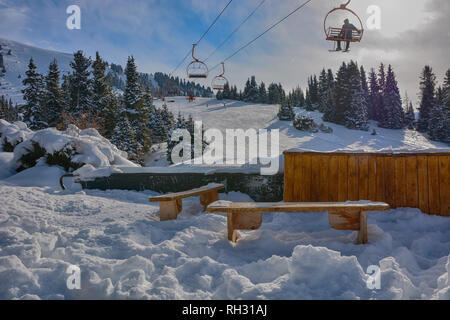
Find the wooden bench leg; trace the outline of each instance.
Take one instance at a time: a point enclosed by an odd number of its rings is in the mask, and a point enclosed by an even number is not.
[[[219,190],[213,190],[207,193],[204,193],[200,195],[200,203],[204,206],[205,210],[207,206],[212,203],[219,200],[218,191]]]
[[[367,244],[368,242],[367,220],[367,214],[365,211],[361,211],[360,216],[360,228],[358,234],[358,244]]]
[[[177,200],[167,201],[161,201],[160,204],[160,221],[176,220],[178,215],[182,210],[182,199],[175,199]]]
[[[235,243],[239,237],[239,234],[237,230],[256,230],[261,226],[262,222],[262,213],[239,213],[235,212],[233,213],[227,213],[227,217],[228,239]]]

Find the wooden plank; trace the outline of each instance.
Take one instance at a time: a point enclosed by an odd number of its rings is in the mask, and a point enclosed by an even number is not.
[[[319,159],[319,169],[320,167],[319,174],[319,201],[323,202],[327,202],[328,200],[329,184],[329,163],[330,157],[328,156],[321,156]]]
[[[313,201],[311,199],[311,159],[312,159],[310,155],[303,155],[302,164],[302,177],[304,181],[303,187],[301,191],[301,196],[300,201],[305,202]]]
[[[328,200],[326,201],[331,201],[336,202],[340,200],[338,200],[339,180],[339,157],[337,156],[332,156],[330,157],[329,168],[329,191]]]
[[[367,215],[365,211],[362,211],[360,214],[360,227],[358,235],[358,244],[366,244],[368,241],[367,220]]]
[[[328,213],[329,222],[332,227],[337,230],[360,230],[360,209],[355,209],[351,210],[347,209],[348,210],[336,211],[332,211]]]
[[[390,206],[394,208],[396,207],[395,194],[395,161],[393,157],[388,156],[384,158],[384,172],[385,194],[385,202],[389,204]]]
[[[367,156],[359,156],[358,159],[358,169],[359,167],[358,174],[358,200],[369,200],[368,195],[368,191],[369,169],[369,157]]]
[[[288,202],[293,201],[293,188],[294,182],[293,184],[294,174],[294,160],[296,155],[294,154],[286,154],[285,157],[285,162],[284,183],[284,201]]]
[[[419,205],[419,209],[424,213],[429,213],[429,196],[428,173],[428,157],[423,155],[419,155],[421,156],[417,156],[418,174],[418,187]]]
[[[164,201],[160,202],[160,221],[176,220],[179,213],[182,209],[182,204],[180,207],[180,202],[176,200],[171,200],[173,201]]]
[[[186,191],[158,196],[152,197],[148,200],[151,202],[169,201],[180,198],[184,198],[188,197],[197,196],[203,193],[207,193],[211,191],[223,189],[225,185],[221,184],[213,184],[206,186]]]
[[[258,212],[325,212],[345,210],[349,210],[351,211],[357,209],[367,211],[374,211],[387,210],[390,208],[388,204],[381,202],[300,202],[280,202],[276,203],[270,202],[239,202],[217,201],[207,206],[207,211],[212,213],[217,212],[244,212],[245,213]]]
[[[374,156],[369,156],[368,161],[368,200],[375,201],[376,201],[376,186],[377,188],[376,181],[376,157]]]
[[[356,156],[350,155],[348,158],[348,200],[353,201],[357,201],[358,199],[359,194],[358,189],[358,159]]]
[[[406,206],[408,207],[415,208],[419,206],[418,187],[418,174],[417,157],[413,155],[405,156],[406,176]]]
[[[393,159],[395,159],[395,182],[396,198],[395,196],[396,207],[405,207],[406,205],[406,185],[405,162],[405,157],[401,156],[397,156]]]
[[[384,164],[384,157],[378,156],[375,157],[376,165],[376,196],[374,200],[379,201],[386,201],[385,198],[385,190],[384,173],[385,169]]]
[[[303,156],[300,154],[296,155],[295,154],[294,165],[294,188],[292,201],[300,201],[301,195],[301,189],[305,187],[303,183],[302,172],[302,160]]]
[[[440,185],[440,210],[441,208],[440,214],[443,216],[450,216],[450,167],[449,169],[450,163],[450,156],[439,156],[439,173],[440,177],[439,181]]]
[[[440,215],[440,196],[439,173],[439,161],[438,156],[428,156],[428,180],[429,202],[429,213],[433,215]]]
[[[348,196],[348,156],[346,155],[340,155],[339,157],[338,155],[339,161],[338,188],[339,188],[338,193],[338,201],[343,202],[341,201],[346,201],[349,199]]]
[[[311,160],[311,201],[319,201],[320,195],[320,185],[319,178],[320,180],[320,175],[319,170],[320,172],[320,167],[319,160],[320,156],[313,156]]]

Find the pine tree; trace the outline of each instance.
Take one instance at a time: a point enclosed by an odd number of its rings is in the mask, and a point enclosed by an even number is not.
[[[264,82],[261,82],[260,86],[259,87],[259,102],[264,104],[267,103],[267,92],[266,87]]]
[[[284,121],[291,121],[293,120],[295,115],[291,104],[289,102],[285,101],[286,102],[281,103],[278,115],[279,120]]]
[[[362,89],[364,93],[364,97],[366,101],[367,105],[367,111],[369,115],[369,108],[370,94],[368,85],[367,78],[365,70],[363,66],[361,66],[360,69],[361,81]]]
[[[28,69],[25,74],[26,74],[26,78],[22,82],[25,87],[22,91],[23,95],[23,99],[27,102],[23,107],[24,111],[24,121],[29,127],[33,129],[40,128],[38,124],[40,122],[40,118],[43,113],[41,107],[41,103],[43,99],[44,85],[43,76],[36,71],[36,66],[34,62],[33,58],[30,58]]]
[[[137,109],[137,105],[142,98],[142,94],[140,85],[138,81],[139,80],[139,76],[135,62],[135,60],[133,56],[128,57],[127,65],[125,71],[127,81],[126,82],[126,86],[124,94],[124,103],[126,110],[132,112]]]
[[[413,130],[415,127],[415,115],[413,105],[411,101],[409,99],[407,93],[405,93],[405,118],[405,127],[406,127],[411,130]]]
[[[445,76],[443,86],[443,95],[444,117],[444,132],[443,134],[444,138],[442,141],[449,143],[450,143],[450,69],[448,69]]]
[[[388,70],[386,81],[383,94],[383,102],[384,116],[379,123],[379,127],[394,129],[400,129],[404,127],[404,111],[402,105],[401,97],[395,75],[391,65],[389,65]]]
[[[380,109],[380,104],[381,100],[380,89],[378,82],[377,76],[374,69],[372,69],[370,75],[370,90],[368,103],[369,115],[369,119],[373,120],[377,120],[379,119]]]
[[[346,125],[346,117],[348,106],[350,105],[351,97],[349,74],[347,64],[343,63],[340,68],[337,74],[334,89],[334,95],[333,99],[334,103],[334,111],[332,116],[329,121],[339,124]]]
[[[327,93],[329,86],[328,81],[328,77],[327,72],[323,69],[319,77],[319,82],[318,97],[319,101],[318,106],[318,111],[320,112],[324,112],[326,105]]]
[[[84,56],[83,51],[80,50],[74,53],[74,60],[69,64],[73,70],[68,79],[69,83],[70,100],[68,110],[72,115],[77,116],[83,113],[93,113],[92,89],[91,72],[89,69],[91,65],[91,59]]]
[[[130,160],[137,161],[141,160],[140,156],[137,152],[141,147],[136,140],[134,131],[128,119],[126,112],[122,111],[120,115],[119,120],[112,136],[111,141],[117,148],[123,151],[127,152],[128,156],[129,156]]]
[[[448,136],[446,136],[446,129],[445,127],[446,123],[445,106],[444,108],[445,103],[444,94],[442,88],[438,88],[436,96],[436,102],[430,111],[429,116],[429,122],[427,132],[431,140],[439,141],[443,141],[448,140]]]
[[[345,116],[345,123],[348,128],[352,129],[365,130],[369,130],[368,119],[367,103],[363,87],[362,80],[362,76],[359,70],[357,65],[353,61],[349,64],[348,69],[350,88],[350,103],[346,111]]]
[[[421,78],[420,87],[421,101],[419,109],[418,130],[422,132],[427,132],[430,118],[430,113],[436,103],[435,91],[436,83],[436,77],[433,72],[432,68],[429,66],[425,66],[422,73]]]
[[[63,99],[63,93],[60,87],[60,73],[56,59],[54,59],[49,66],[49,70],[48,74],[45,78],[46,88],[44,96],[44,113],[43,117],[50,128],[51,127],[56,127],[61,121],[61,117],[64,106]]]

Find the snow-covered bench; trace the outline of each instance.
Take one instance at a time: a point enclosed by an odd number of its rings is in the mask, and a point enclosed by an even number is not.
[[[367,211],[381,211],[390,209],[388,203],[363,201],[355,202],[316,202],[312,203],[289,202],[267,203],[253,203],[222,201],[217,201],[207,206],[207,212],[214,213],[227,213],[228,239],[233,242],[236,242],[239,236],[237,230],[254,230],[259,228],[262,223],[262,213],[267,212],[328,212],[330,226],[337,230],[358,230],[358,244],[363,244],[367,243]]]
[[[194,189],[186,191],[175,193],[167,194],[150,198],[149,201],[152,202],[160,202],[160,220],[162,221],[173,220],[177,219],[178,214],[182,211],[182,199],[187,197],[200,196],[200,203],[206,208],[210,204],[218,200],[218,191],[224,188],[224,184],[209,184],[209,185]]]

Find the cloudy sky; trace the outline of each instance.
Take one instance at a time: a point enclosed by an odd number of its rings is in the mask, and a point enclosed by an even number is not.
[[[406,91],[415,102],[419,84],[418,76],[424,65],[429,64],[433,67],[440,82],[450,65],[450,0],[353,0],[349,6],[360,15],[366,30],[362,43],[353,45],[350,53],[329,53],[332,43],[325,41],[323,31],[323,20],[326,13],[343,1],[335,0],[312,0],[308,5],[227,62],[227,74],[231,81],[241,87],[249,75],[255,75],[258,81],[280,82],[289,89],[297,85],[304,86],[308,75],[330,67],[335,70],[344,61],[355,60],[369,69],[381,63],[392,64],[399,80],[402,93]],[[156,71],[171,72],[203,33],[229,0],[69,0],[0,0],[0,37],[58,51],[71,52],[81,49],[93,57],[96,50],[110,62],[125,64],[127,56],[132,55],[136,57],[140,71],[152,73]],[[208,64],[214,66],[298,6],[304,0],[266,0],[250,20],[215,54],[209,59]],[[200,59],[208,56],[246,17],[262,0],[234,0],[217,23],[199,45],[197,54]],[[81,30],[70,30],[66,28],[66,8],[74,3],[81,8]],[[367,30],[368,8],[376,4],[381,10],[381,30]],[[175,74],[184,77],[184,65]],[[338,22],[345,16],[335,15]],[[351,18],[353,23],[357,23],[356,18]],[[209,79],[204,84],[209,85]]]

